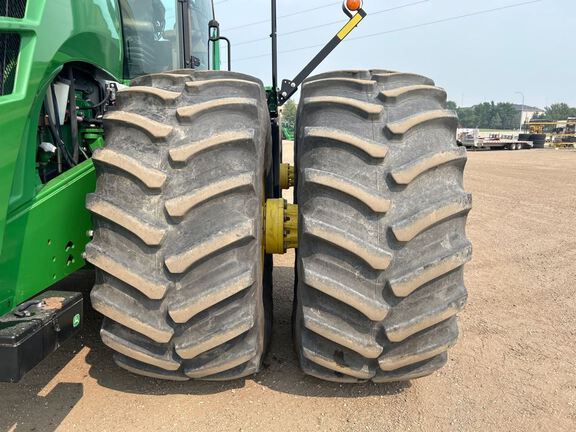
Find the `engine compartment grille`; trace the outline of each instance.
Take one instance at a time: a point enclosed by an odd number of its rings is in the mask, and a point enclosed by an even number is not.
[[[26,10],[27,0],[0,0],[0,16],[4,17],[19,18],[24,18],[25,12]]]
[[[13,92],[14,88],[20,43],[20,35],[15,33],[0,33],[0,96],[11,94]]]

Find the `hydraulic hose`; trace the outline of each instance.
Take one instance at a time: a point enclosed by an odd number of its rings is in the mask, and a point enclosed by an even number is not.
[[[73,160],[60,136],[59,130],[56,125],[60,124],[59,114],[58,109],[58,104],[54,89],[54,85],[51,83],[51,92],[54,115],[56,122],[56,124],[53,122],[52,118],[48,112],[48,120],[51,132],[56,146],[60,149],[62,154],[66,160],[67,163],[72,167],[76,165]]]
[[[72,66],[69,69],[69,78],[70,82],[69,91],[69,95],[68,100],[69,106],[70,126],[71,130],[72,148],[73,148],[72,159],[76,165],[79,160],[79,153],[80,147],[78,137],[78,123],[76,107],[76,99],[74,78]]]

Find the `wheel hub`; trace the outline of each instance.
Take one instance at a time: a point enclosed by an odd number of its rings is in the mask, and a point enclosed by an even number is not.
[[[288,204],[285,199],[268,199],[266,203],[264,224],[265,228],[265,249],[267,254],[284,254],[289,249],[297,248],[298,244],[298,206],[293,204]]]

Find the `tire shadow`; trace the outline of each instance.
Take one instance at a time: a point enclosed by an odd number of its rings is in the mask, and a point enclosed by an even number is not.
[[[52,432],[57,430],[59,426],[83,396],[83,385],[79,383],[57,383],[46,396],[37,395],[44,386],[40,385],[29,385],[22,384],[10,384],[14,388],[6,388],[5,384],[0,384],[0,391],[3,408],[3,412],[0,416],[0,430],[9,432],[32,431]],[[24,386],[24,388],[14,386]]]

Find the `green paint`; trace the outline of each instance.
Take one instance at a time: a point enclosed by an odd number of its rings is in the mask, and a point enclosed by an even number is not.
[[[0,260],[0,315],[86,265],[81,255],[88,241],[87,232],[91,227],[90,215],[85,208],[85,195],[93,191],[95,183],[95,173],[91,160],[84,162],[51,181],[25,206],[10,215],[5,230],[4,248]]]
[[[99,148],[103,148],[105,144],[104,139],[104,130],[101,128],[88,128],[81,131],[81,138],[85,141],[92,152]]]
[[[293,128],[285,127],[287,126],[282,126],[282,139],[285,140],[294,141],[294,132]]]
[[[76,314],[75,316],[74,314],[72,325],[73,323],[73,328],[75,328],[79,326],[81,321],[81,317],[80,314]]]
[[[57,5],[47,0],[28,1],[26,16],[23,20],[0,17],[0,32],[15,32],[21,35],[21,47],[14,91],[11,95],[0,97],[0,155],[0,253],[5,253],[4,241],[6,221],[14,212],[31,201],[39,191],[40,183],[35,167],[36,151],[36,127],[43,99],[49,83],[62,69],[64,64],[71,62],[81,62],[97,66],[113,77],[122,78],[121,26],[116,2],[108,0],[60,0]]]

